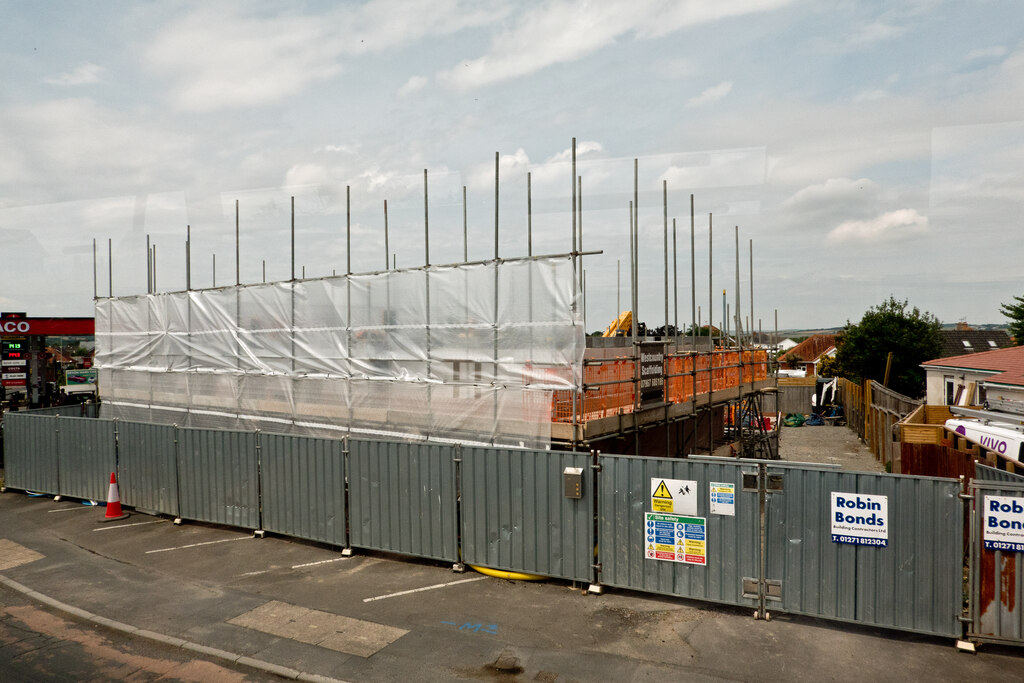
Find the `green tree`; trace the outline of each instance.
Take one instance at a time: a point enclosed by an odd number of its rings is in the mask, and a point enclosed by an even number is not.
[[[1012,303],[1001,304],[1000,312],[1010,320],[1008,327],[1008,332],[1013,338],[1016,345],[1020,345],[1024,344],[1024,296],[1015,296]]]
[[[826,356],[820,360],[817,366],[817,375],[824,378],[845,377],[845,373],[839,364],[835,356]],[[837,338],[837,348],[840,343]]]
[[[888,300],[868,310],[857,325],[847,322],[837,343],[836,365],[842,376],[857,381],[868,379],[883,382],[889,353],[893,353],[888,386],[895,391],[914,398],[923,395],[925,387],[925,373],[920,367],[921,363],[938,357],[941,349],[939,321],[933,314],[920,311],[917,307],[909,308],[906,300],[898,301],[890,295]]]

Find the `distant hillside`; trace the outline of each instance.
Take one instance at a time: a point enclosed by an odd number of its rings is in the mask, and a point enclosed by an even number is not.
[[[778,333],[780,338],[787,338],[808,337],[815,334],[836,334],[842,330],[843,326],[838,327],[809,329],[798,329],[780,330]],[[983,331],[990,330],[1002,330],[1006,331],[1009,328],[1004,324],[994,324],[990,323],[982,324],[972,324],[968,325],[971,329]],[[950,330],[956,328],[957,323],[943,323],[940,328]]]

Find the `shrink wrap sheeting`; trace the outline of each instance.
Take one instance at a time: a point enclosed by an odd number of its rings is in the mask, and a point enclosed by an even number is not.
[[[503,262],[493,262],[97,300],[96,309],[96,357],[104,416],[171,424],[329,436],[353,434],[537,446],[550,444],[553,392],[575,389],[579,382],[585,345],[582,321],[574,301],[573,264],[569,255]]]

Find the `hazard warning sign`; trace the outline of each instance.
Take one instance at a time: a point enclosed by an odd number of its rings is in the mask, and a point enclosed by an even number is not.
[[[697,481],[656,478],[651,478],[651,511],[658,512],[692,515],[697,515]]]

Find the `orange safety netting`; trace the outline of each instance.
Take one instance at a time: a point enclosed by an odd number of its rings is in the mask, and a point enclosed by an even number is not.
[[[665,372],[666,400],[672,403],[688,402],[709,392],[709,385],[716,392],[738,387],[742,383],[758,382],[768,379],[768,365],[767,352],[763,350],[717,351],[708,353],[666,356],[664,364]],[[635,406],[635,365],[631,358],[599,361],[588,361],[584,366],[583,380],[585,391],[577,395],[576,413],[580,422],[632,412]],[[555,391],[552,403],[552,422],[573,422],[573,396],[570,390]]]

